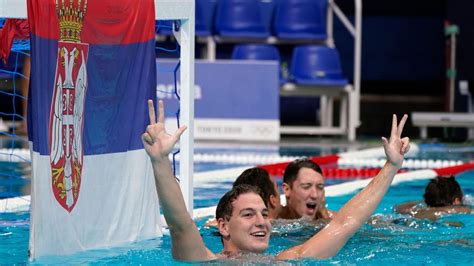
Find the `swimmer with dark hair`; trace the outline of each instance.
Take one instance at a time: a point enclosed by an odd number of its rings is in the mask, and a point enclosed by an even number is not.
[[[411,215],[416,218],[435,220],[444,215],[451,214],[469,214],[473,213],[473,209],[469,206],[463,204],[463,200],[464,194],[459,184],[453,176],[445,177],[439,176],[430,180],[425,189],[425,192],[423,196],[425,202],[415,201],[402,204],[395,206],[395,211],[398,213]]]

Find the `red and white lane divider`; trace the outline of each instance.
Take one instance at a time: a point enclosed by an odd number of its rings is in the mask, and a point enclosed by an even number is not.
[[[397,174],[393,180],[392,185],[404,182],[412,181],[417,180],[423,180],[435,178],[437,176],[443,176],[456,175],[466,171],[474,170],[474,162],[448,167],[434,169],[418,170],[402,173]],[[371,179],[367,179],[363,180],[358,180],[354,181],[326,187],[326,196],[336,196],[348,194],[363,188],[369,183]]]
[[[403,163],[403,169],[421,169],[440,168],[458,165],[464,163],[460,160],[449,160],[415,159],[405,159]],[[364,167],[371,168],[381,168],[385,163],[387,159],[381,159],[351,158],[340,158],[337,162],[338,168],[349,168],[353,167],[358,168]]]
[[[386,160],[378,158],[385,158],[385,153],[383,147],[379,147],[357,151],[352,151],[336,154],[322,156],[308,157],[312,160],[324,168],[339,168],[340,164],[344,164],[349,165],[353,167],[361,167],[362,163],[366,163],[368,167],[382,167]],[[282,176],[286,167],[290,162],[285,162],[263,165],[259,166],[268,171],[271,175]],[[411,145],[410,151],[406,154],[406,158],[414,157],[418,154],[419,150],[419,146],[413,143],[409,145]]]
[[[418,170],[396,174],[392,183],[392,185],[398,184],[404,182],[419,180],[424,180],[434,178],[437,176],[441,176],[456,175],[466,171],[474,170],[474,162],[454,166],[434,169]],[[332,197],[346,195],[357,191],[367,186],[371,179],[363,179],[343,183],[326,187],[325,190],[326,197]],[[213,206],[194,210],[194,219],[212,216],[215,214],[216,206]],[[281,203],[285,204],[286,200],[283,194],[281,197]]]
[[[354,159],[362,159],[371,160],[368,158],[385,158],[385,153],[382,146],[378,148],[372,148],[359,151],[354,151],[337,154],[309,157],[323,167],[323,169],[338,168],[338,161],[348,161]],[[199,186],[203,185],[205,186],[215,182],[232,182],[246,169],[259,164],[258,162],[253,164],[249,163],[248,165],[220,170],[208,171],[194,174],[194,183]],[[261,164],[258,166],[267,170],[271,175],[282,176],[285,168],[291,161],[301,157],[280,157],[277,163],[274,162],[270,164]],[[408,158],[418,156],[419,148],[416,144],[412,144],[409,153],[405,156]],[[373,173],[375,172],[371,170],[362,170],[361,172],[363,177],[370,177],[366,172]],[[375,166],[371,166],[368,168],[379,168]],[[331,170],[328,170],[328,175],[331,175]],[[352,174],[351,178],[357,177]],[[357,168],[354,164],[353,168]],[[347,171],[350,173],[355,171]],[[228,159],[234,161],[234,159]]]
[[[193,160],[199,163],[208,163],[206,162],[250,165],[263,165],[289,162],[301,157],[295,156],[291,156],[279,155],[277,151],[269,153],[257,154],[255,152],[241,153],[195,153]],[[378,148],[372,148],[359,151],[351,151],[328,156],[336,156],[342,159],[346,158],[351,159],[384,158],[385,156],[382,146]],[[19,162],[30,161],[30,153],[29,149],[18,149],[0,148],[0,161],[15,162]],[[417,144],[411,144],[411,150],[407,156],[414,155],[415,157],[419,149]],[[179,154],[175,157],[179,160]]]
[[[31,199],[29,195],[28,196],[24,196],[12,198],[8,198],[0,200],[0,212],[18,212],[29,211]]]
[[[433,178],[439,175],[441,176],[456,175],[466,171],[470,171],[474,170],[474,162],[448,167],[424,170],[418,170],[402,173],[396,175],[392,184],[417,180],[424,180]],[[326,187],[326,196],[330,197],[348,194],[363,188],[369,183],[371,179],[364,179],[362,180],[358,180],[347,182],[340,184]],[[12,198],[0,200],[0,212],[13,212],[28,211],[30,204],[30,196],[24,196],[20,197]],[[204,208],[194,210],[194,217],[199,218],[214,215],[215,210],[215,206]],[[222,180],[218,181],[222,183]]]

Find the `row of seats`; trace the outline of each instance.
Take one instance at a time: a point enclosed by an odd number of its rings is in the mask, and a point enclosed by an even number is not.
[[[326,25],[327,0],[274,0],[270,1],[254,0],[196,0],[195,27],[196,36],[203,37],[217,35],[221,37],[240,38],[260,38],[264,39],[271,36],[275,36],[280,39],[287,39],[291,40],[298,39],[323,40],[327,39]],[[171,33],[170,27],[163,27],[160,33],[166,35]]]
[[[290,74],[290,82],[302,85],[333,86],[341,87],[348,84],[348,80],[344,78],[341,67],[339,55],[336,49],[321,45],[299,45],[294,48],[292,55],[289,72]],[[279,50],[274,45],[260,44],[239,44],[234,47],[232,55],[232,59],[241,60],[275,60],[280,62],[280,57]],[[281,84],[288,81],[282,80]],[[280,80],[282,76],[280,72]]]
[[[297,97],[298,100],[310,98],[319,102],[318,112],[320,121],[319,125],[307,126],[281,126],[279,131],[283,134],[317,134],[346,135],[350,141],[355,139],[356,118],[351,111],[354,106],[354,89],[342,73],[338,51],[323,45],[313,45],[317,43],[326,43],[328,35],[326,31],[328,4],[328,0],[196,0],[195,32],[199,42],[205,40],[207,44],[204,53],[208,59],[212,60],[216,59],[216,43],[223,42],[240,43],[234,47],[232,59],[273,60],[281,61],[281,57],[277,48],[268,44],[294,44],[311,43],[312,45],[296,45],[292,51],[288,75],[283,75],[280,69],[280,94],[283,100],[283,113],[287,113],[296,108],[285,109],[284,104],[286,99]],[[334,101],[339,101],[338,111],[334,113]],[[339,115],[338,126],[335,125],[335,115]],[[170,35],[171,31],[167,33],[160,32],[165,35]],[[256,45],[242,43],[261,43]]]

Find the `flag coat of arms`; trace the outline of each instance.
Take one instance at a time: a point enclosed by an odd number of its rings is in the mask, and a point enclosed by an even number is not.
[[[30,248],[30,257],[35,258],[47,255],[63,255],[93,248],[101,248],[161,235],[159,208],[151,166],[140,137],[147,124],[147,99],[154,99],[156,84],[154,40],[154,1],[150,0],[30,0],[28,4],[28,16],[31,32],[31,67],[30,90],[28,101],[28,131],[32,156],[32,186]]]

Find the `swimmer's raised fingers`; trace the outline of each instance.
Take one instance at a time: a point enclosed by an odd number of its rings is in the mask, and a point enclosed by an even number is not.
[[[397,132],[397,117],[394,113],[392,116],[392,124],[390,138],[392,138],[396,136]]]
[[[398,136],[401,137],[405,123],[406,123],[408,116],[409,115],[405,114],[404,115],[401,120],[398,126],[397,131]]]
[[[148,100],[148,108],[150,123],[150,125],[156,124],[155,108],[154,107],[153,100]]]
[[[184,132],[187,128],[188,127],[184,125],[179,128],[177,130],[173,135],[173,137],[175,141],[176,142]]]
[[[409,149],[410,149],[409,138],[410,137],[406,137],[400,140],[402,141],[402,146],[401,150],[402,154],[404,154],[408,153]]]
[[[158,105],[158,122],[160,123],[164,123],[164,104],[162,100],[159,100]]]
[[[150,145],[153,145],[153,141],[151,137],[148,133],[144,132],[146,133],[142,134],[142,141]]]

